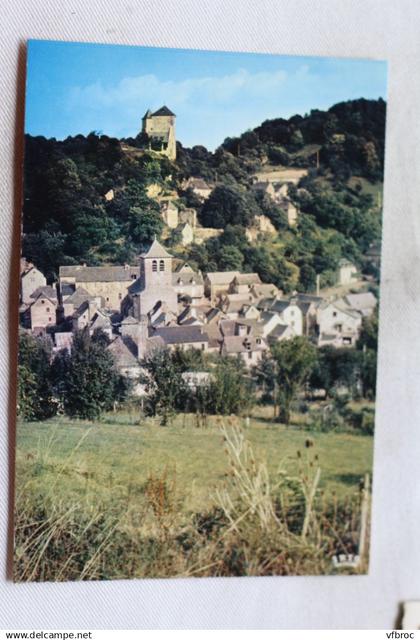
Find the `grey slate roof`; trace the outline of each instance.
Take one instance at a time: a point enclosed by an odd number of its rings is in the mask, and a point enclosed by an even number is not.
[[[172,272],[172,282],[173,286],[192,285],[193,283],[198,285],[203,284],[203,280],[202,275],[193,271],[188,271],[187,270],[180,272]]]
[[[222,349],[222,353],[231,354],[236,353],[240,353],[252,351],[261,351],[266,348],[266,344],[261,338],[253,336],[238,336],[228,336],[224,338]]]
[[[92,267],[79,265],[73,266],[61,266],[59,269],[59,277],[62,278],[70,277],[75,278],[77,282],[112,282],[116,281],[121,282],[132,281],[134,276],[138,278],[140,274],[140,266],[96,266]]]
[[[206,277],[211,284],[230,284],[236,276],[240,275],[240,271],[227,271],[223,272],[207,272]]]
[[[324,299],[320,296],[309,294],[302,293],[298,293],[293,297],[296,297],[298,301],[303,302],[310,302],[314,304],[316,306],[323,302]]]
[[[257,308],[257,309],[262,310],[266,310],[271,309],[271,308],[276,301],[276,298],[272,297],[268,298],[264,298],[258,301]]]
[[[147,251],[142,254],[141,257],[146,258],[172,258],[173,256],[166,251],[166,250],[159,242],[155,237],[153,242]]]
[[[57,293],[55,288],[48,285],[44,286],[42,286],[37,288],[31,295],[30,297],[36,299],[37,299],[41,296],[47,297],[49,299],[54,302],[56,302],[57,298]]]
[[[172,327],[160,327],[155,330],[153,336],[158,336],[162,338],[166,344],[173,344],[194,343],[192,342],[203,343],[208,342],[208,334],[202,330],[201,326],[174,326]]]
[[[281,337],[288,328],[288,325],[280,324],[278,324],[269,334],[270,339],[271,338],[277,338]]]
[[[68,297],[64,302],[64,304],[73,304],[77,308],[84,302],[87,300],[93,300],[95,296],[91,296],[85,289],[81,287],[77,287],[73,294]]]
[[[271,311],[275,311],[279,313],[282,313],[286,308],[290,306],[290,301],[288,300],[276,300],[270,308]]]
[[[312,302],[303,302],[299,300],[298,299],[296,303],[300,310],[301,310],[303,315],[306,316],[309,311],[311,307]]]
[[[262,284],[258,273],[241,273],[233,279],[239,284],[249,284],[247,285],[256,284]]]
[[[150,115],[155,116],[175,116],[175,114],[165,105]]]
[[[344,299],[352,309],[362,311],[366,309],[372,309],[376,307],[377,303],[377,299],[372,292],[362,292],[355,294],[347,294]]]
[[[132,350],[129,345],[128,341],[123,340],[122,336],[119,336],[112,341],[107,348],[111,353],[115,359],[117,366],[122,367],[131,367],[138,366],[138,361]]]

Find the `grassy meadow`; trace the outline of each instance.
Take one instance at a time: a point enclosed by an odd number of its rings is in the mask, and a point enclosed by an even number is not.
[[[195,416],[177,416],[169,426],[163,427],[153,418],[140,418],[136,411],[106,414],[99,422],[70,420],[62,417],[43,422],[19,423],[17,431],[16,549],[15,580],[109,579],[113,578],[224,575],[260,575],[333,572],[331,558],[334,553],[356,551],[361,501],[360,483],[366,473],[371,473],[373,437],[355,432],[329,433],[308,432],[304,427],[287,427],[272,422],[269,412],[261,410],[251,419],[208,417],[205,424],[198,424]]]

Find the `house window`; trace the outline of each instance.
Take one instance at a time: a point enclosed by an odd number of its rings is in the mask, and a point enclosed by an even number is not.
[[[51,322],[52,320],[51,316],[50,318],[49,316],[48,321]]]
[[[201,345],[201,350],[204,351],[205,349],[205,345],[203,342]]]
[[[334,310],[332,314],[334,318],[335,317],[337,316],[337,312],[335,311]]]
[[[256,338],[256,342],[258,345],[261,344],[261,338]]]
[[[119,293],[118,296],[119,300],[123,299],[122,298],[122,293]]]
[[[50,308],[48,307],[47,306],[46,310],[49,314],[50,311]]]
[[[336,327],[337,331],[341,333],[343,328],[342,324],[337,324]]]
[[[45,304],[45,300],[41,300],[41,303],[44,304]]]
[[[106,300],[106,302],[109,302],[109,297],[107,297]]]
[[[248,359],[252,359],[252,355],[253,355],[251,351],[249,351],[248,354]]]
[[[153,260],[152,263],[152,270],[153,272],[157,272],[157,260]]]
[[[165,265],[164,260],[160,260],[159,265],[159,271],[164,271],[165,269]]]

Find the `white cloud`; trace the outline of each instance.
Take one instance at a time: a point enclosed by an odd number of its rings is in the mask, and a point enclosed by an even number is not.
[[[105,87],[101,81],[84,87],[72,88],[68,106],[71,109],[83,107],[100,109],[112,107],[138,108],[140,104],[149,104],[153,108],[158,107],[164,103],[170,103],[174,109],[188,105],[196,105],[198,101],[206,104],[223,105],[239,99],[257,98],[279,90],[285,83],[287,79],[287,73],[282,70],[272,73],[265,72],[251,73],[244,69],[239,69],[231,75],[188,78],[180,81],[163,81],[153,74],[134,77],[128,77],[121,79],[116,85]]]

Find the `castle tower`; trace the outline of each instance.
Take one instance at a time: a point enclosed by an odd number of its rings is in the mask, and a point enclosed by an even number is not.
[[[172,257],[160,243],[155,239],[147,252],[143,253],[140,257],[140,269],[139,290],[135,297],[134,306],[135,316],[138,320],[151,312],[158,302],[165,303],[170,311],[176,314],[178,308],[177,299],[177,295],[172,283]]]
[[[142,132],[147,134],[151,139],[161,147],[158,151],[172,160],[176,159],[175,115],[168,107],[164,106],[152,114],[149,108],[142,119]]]

